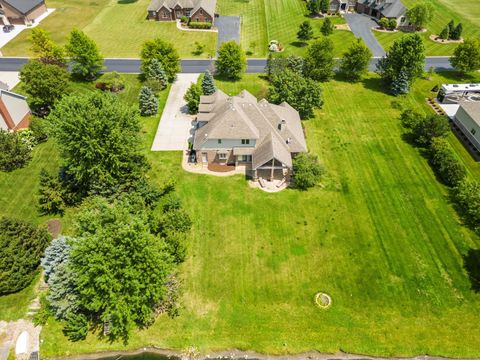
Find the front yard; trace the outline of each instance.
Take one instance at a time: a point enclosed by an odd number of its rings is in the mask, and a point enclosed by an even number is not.
[[[309,149],[320,156],[327,169],[327,175],[320,187],[304,192],[290,189],[274,195],[249,188],[243,176],[224,178],[186,173],[180,167],[180,152],[164,153],[148,153],[159,117],[143,119],[145,135],[145,149],[152,163],[151,180],[160,183],[171,176],[176,179],[178,192],[194,221],[187,260],[180,269],[183,281],[182,308],[179,318],[160,317],[150,329],[135,332],[128,345],[98,341],[93,335],[75,344],[66,341],[57,322],[49,321],[42,333],[42,355],[48,357],[112,349],[137,348],[152,345],[164,348],[184,349],[193,345],[204,351],[233,348],[248,349],[271,353],[294,353],[314,349],[326,352],[344,351],[380,355],[403,355],[430,354],[460,357],[478,357],[480,296],[473,292],[463,265],[463,255],[471,248],[480,247],[480,238],[460,225],[447,197],[447,190],[438,183],[427,162],[418,151],[402,140],[398,118],[400,106],[413,106],[428,111],[424,100],[433,84],[444,82],[445,78],[437,76],[434,81],[419,80],[408,98],[397,99],[383,93],[377,76],[372,74],[363,83],[351,84],[336,80],[324,85],[325,105],[315,118],[305,123]],[[216,82],[219,87],[232,94],[245,87],[257,95],[265,94],[265,82],[254,75],[247,75],[240,83]],[[314,296],[320,290],[332,296],[333,306],[326,311],[314,305]],[[24,176],[18,178],[24,199],[34,204],[34,191],[20,183],[30,181]],[[123,95],[126,101],[135,103],[136,77],[130,76],[131,95]],[[480,172],[480,165],[464,158],[469,170],[476,175]],[[14,215],[18,212],[12,205],[6,214]],[[461,149],[456,138],[450,137],[455,147]],[[161,105],[167,97],[163,92]]]

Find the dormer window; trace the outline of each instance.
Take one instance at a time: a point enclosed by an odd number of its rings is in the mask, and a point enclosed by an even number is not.
[[[250,139],[242,139],[241,142],[242,145],[249,145],[250,143]]]

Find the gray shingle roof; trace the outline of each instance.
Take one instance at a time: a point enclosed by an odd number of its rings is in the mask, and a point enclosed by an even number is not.
[[[460,106],[469,117],[479,126],[480,126],[480,102],[464,101],[460,103]]]
[[[16,9],[23,14],[27,14],[31,11],[39,6],[39,5],[44,4],[44,0],[4,0],[5,3]]]
[[[398,18],[405,14],[406,9],[401,0],[385,0],[378,2],[378,4],[376,0],[359,0],[358,2],[365,5],[377,10],[384,16],[388,18]]]
[[[203,8],[213,19],[214,15],[216,6],[216,0],[152,0],[149,5],[147,11],[157,11],[164,7],[165,7],[171,11],[178,5],[183,9],[193,9],[190,14],[194,14],[198,9]]]

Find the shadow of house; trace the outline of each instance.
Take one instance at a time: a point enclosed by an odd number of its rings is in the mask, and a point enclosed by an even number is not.
[[[476,293],[480,292],[480,249],[469,249],[468,253],[463,256],[464,266],[469,278],[471,285],[471,289]]]

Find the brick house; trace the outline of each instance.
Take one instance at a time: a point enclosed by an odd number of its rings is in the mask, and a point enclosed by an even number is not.
[[[288,176],[292,170],[292,159],[299,153],[308,151],[300,117],[297,111],[285,102],[279,105],[272,104],[264,99],[259,101],[247,91],[243,90],[239,95],[231,97],[219,90],[215,94],[208,96],[201,96],[197,118],[198,126],[194,134],[193,149],[196,153],[197,163],[208,166],[212,164],[220,166],[241,166],[251,173],[254,179],[261,178],[272,178],[276,175],[283,177]]]
[[[331,0],[330,2],[329,9],[329,13],[335,13],[352,11],[355,9],[356,1],[358,0]]]
[[[28,25],[34,23],[38,17],[47,12],[47,8],[44,0],[0,0],[0,24],[3,25],[11,24],[18,25]]]
[[[160,21],[173,21],[184,16],[188,17],[190,21],[199,22],[209,22],[213,24],[215,16],[216,0],[152,0],[148,8],[148,19]]]
[[[8,131],[15,131],[21,129],[28,128],[31,112],[26,100],[26,97],[6,90],[0,89],[0,129]]]
[[[399,25],[403,25],[406,21],[406,8],[400,0],[357,0],[356,3],[355,10],[359,13],[368,15],[378,19],[384,18],[392,19],[396,19]]]

